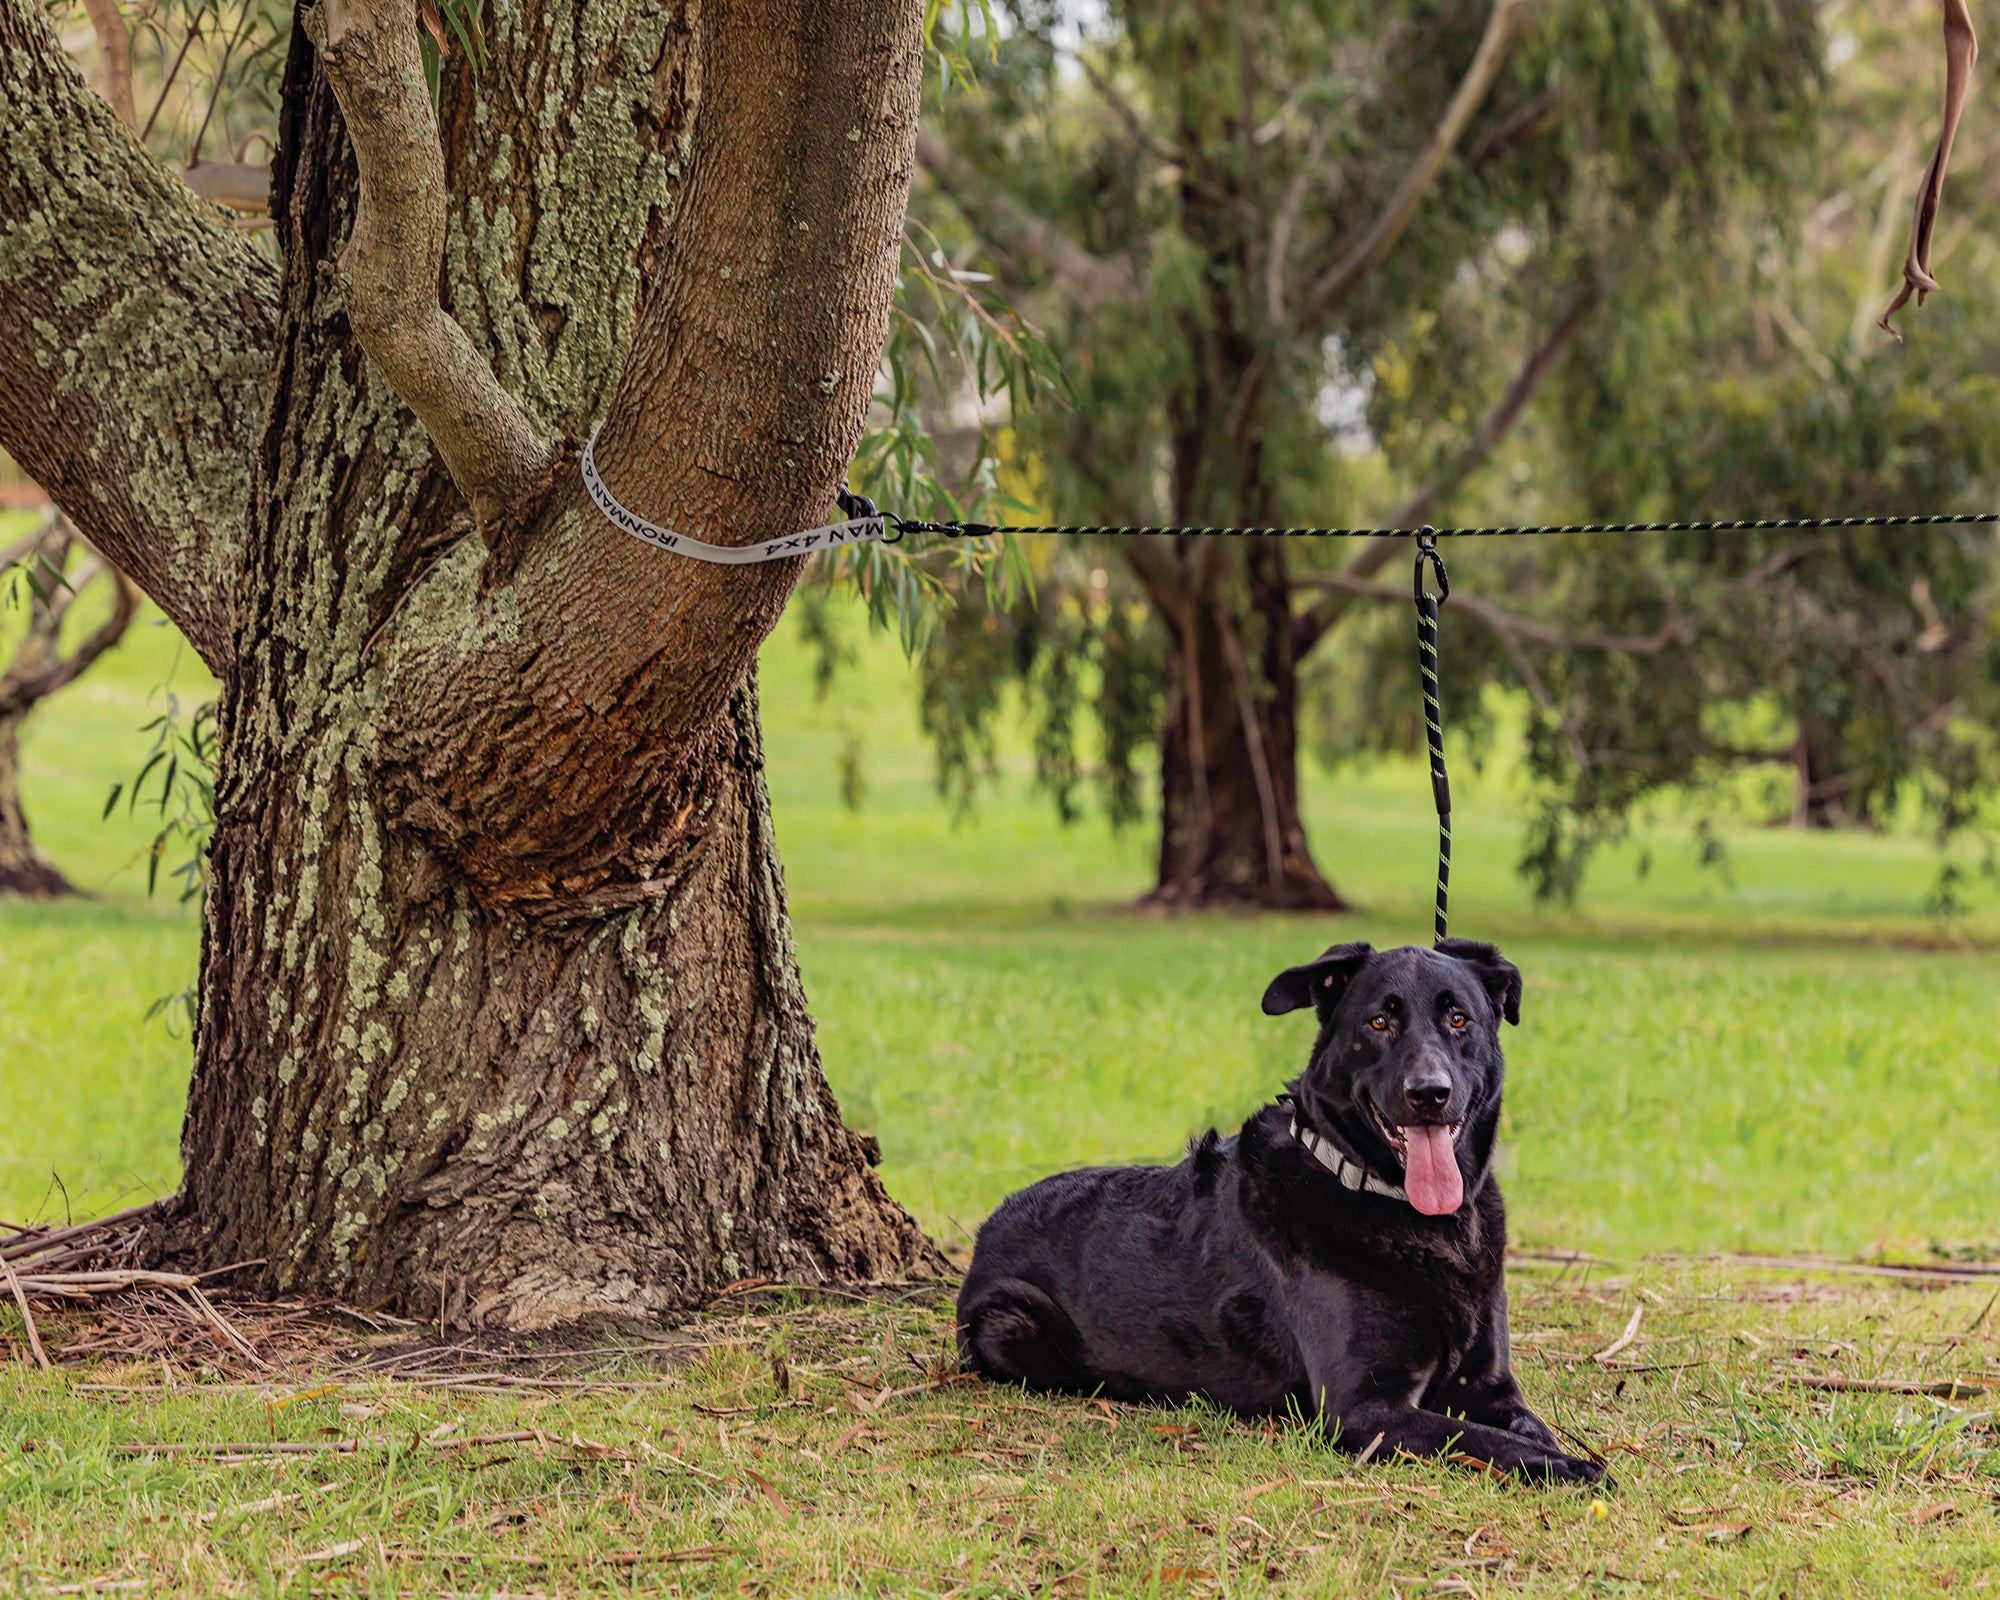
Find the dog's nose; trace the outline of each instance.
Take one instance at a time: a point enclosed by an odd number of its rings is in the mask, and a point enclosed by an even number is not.
[[[1427,1066],[1413,1071],[1404,1082],[1404,1095],[1412,1110],[1420,1114],[1437,1114],[1443,1112],[1451,1099],[1452,1087],[1448,1074],[1441,1067]]]

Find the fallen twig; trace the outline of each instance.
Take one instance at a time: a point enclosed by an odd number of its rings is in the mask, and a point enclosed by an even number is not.
[[[1645,1306],[1641,1303],[1635,1306],[1630,1318],[1623,1331],[1612,1343],[1593,1354],[1592,1359],[1601,1364],[1606,1363],[1612,1358],[1631,1346],[1636,1341]]]
[[[1721,1262],[1760,1269],[1789,1270],[1873,1276],[1906,1281],[1948,1283],[1973,1282],[2000,1276],[2000,1263],[1949,1262],[1932,1265],[1915,1265],[1834,1261],[1826,1258],[1729,1254],[1709,1258]]]
[[[4,1271],[13,1298],[22,1316],[30,1349],[40,1369],[45,1372],[51,1370],[51,1364],[41,1344],[33,1315],[21,1282],[11,1264],[0,1258],[0,1269]]]
[[[1827,1391],[1919,1395],[1955,1400],[1976,1398],[1986,1393],[1986,1387],[1956,1379],[1935,1381],[1857,1378],[1834,1375],[1797,1374],[1783,1376],[1780,1381],[1789,1385]]]

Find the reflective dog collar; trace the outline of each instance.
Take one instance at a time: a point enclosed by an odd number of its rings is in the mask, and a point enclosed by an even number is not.
[[[1300,1123],[1294,1115],[1290,1130],[1292,1135],[1316,1161],[1350,1191],[1363,1190],[1407,1203],[1408,1197],[1404,1189],[1390,1184],[1373,1173],[1361,1163],[1349,1159],[1330,1141]]]

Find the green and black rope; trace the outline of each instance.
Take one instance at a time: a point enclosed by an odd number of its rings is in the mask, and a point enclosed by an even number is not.
[[[1821,530],[1880,527],[1927,527],[2000,523],[2000,511],[1955,514],[1819,517],[1458,527],[1428,527],[1421,531],[1435,538],[1503,537],[1556,535]],[[896,538],[907,532],[931,532],[953,537],[980,537],[994,534],[1074,536],[1160,536],[1244,538],[1411,538],[1420,531],[1406,527],[1345,527],[1323,526],[1246,527],[1198,525],[1007,525],[967,522],[913,520],[883,513]]]
[[[1657,534],[1950,526],[2000,523],[2000,511],[1956,514],[1778,518],[1435,528],[1343,527],[1233,527],[1229,526],[1023,525],[917,521],[884,514],[891,543],[907,532],[939,533],[952,538],[1006,535],[1099,536],[1162,536],[1216,538],[1416,538],[1414,585],[1419,666],[1432,790],[1439,828],[1434,924],[1437,945],[1447,939],[1451,843],[1451,799],[1444,752],[1438,651],[1440,607],[1449,595],[1449,579],[1437,543],[1442,538],[1610,534]],[[1427,567],[1436,580],[1436,594],[1426,587]]]
[[[1447,936],[1449,879],[1451,859],[1451,799],[1444,753],[1438,654],[1440,606],[1449,595],[1449,576],[1437,546],[1436,530],[1426,527],[1418,535],[1413,585],[1417,622],[1418,657],[1432,790],[1439,827],[1439,841],[1435,901],[1435,943],[1441,947]],[[1437,591],[1434,595],[1426,588],[1426,566],[1436,574]]]

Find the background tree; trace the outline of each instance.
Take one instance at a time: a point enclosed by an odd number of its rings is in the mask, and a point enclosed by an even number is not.
[[[1874,330],[1938,118],[1936,8],[1595,6],[1350,8],[1302,3],[1244,14],[1115,6],[1096,32],[1053,9],[1021,8],[1002,63],[920,149],[931,180],[919,203],[973,260],[988,261],[1044,316],[1075,373],[1081,404],[1024,436],[1021,475],[1043,515],[1084,522],[1526,521],[1948,510],[1991,504],[1987,345],[1965,337],[1991,306],[1983,201],[1954,200],[1937,258],[1959,292],[1904,353]],[[1480,731],[1476,684],[1503,685],[1529,702],[1535,811],[1523,862],[1543,893],[1573,892],[1589,853],[1650,796],[1741,797],[1745,769],[1796,767],[1799,821],[1878,818],[1917,796],[1947,832],[1976,817],[1992,764],[1969,731],[1992,594],[1990,535],[1902,532],[1843,539],[1553,542],[1544,547],[1466,548],[1451,644],[1457,727]],[[950,789],[966,800],[1003,687],[1018,683],[1033,711],[1039,774],[1066,813],[1092,770],[1115,822],[1137,815],[1135,758],[1159,733],[1161,902],[1327,903],[1299,826],[1293,749],[1304,739],[1330,761],[1416,742],[1406,585],[1375,576],[1398,548],[1130,542],[1085,556],[1051,553],[1037,599],[993,623],[969,605],[927,656],[924,705]],[[1958,162],[1972,172],[1987,135],[1975,105]]]
[[[497,14],[478,75],[448,64],[433,115],[411,7],[323,0],[292,31],[271,193],[278,267],[148,155],[67,63],[34,4],[7,0],[0,14],[0,329],[17,359],[0,371],[0,442],[169,614],[222,680],[218,805],[182,1193],[163,1209],[162,1253],[207,1266],[249,1261],[254,1279],[507,1326],[684,1305],[743,1274],[873,1276],[933,1258],[841,1122],[821,1073],[791,945],[758,748],[753,658],[798,575],[794,563],[719,570],[663,556],[608,527],[582,497],[573,451],[597,418],[604,474],[635,510],[723,543],[824,521],[861,432],[894,293],[923,59],[918,8],[744,1],[694,10],[615,0]]]
[[[1480,511],[1580,520],[1890,514],[1991,509],[2000,486],[1994,369],[2000,314],[1992,197],[1960,179],[1932,260],[1952,292],[1904,320],[1909,343],[1897,344],[1876,327],[1938,124],[1936,7],[1826,7],[1827,74],[1822,102],[1784,194],[1727,192],[1713,228],[1625,266],[1620,315],[1591,318],[1551,376],[1539,412],[1494,464]],[[1524,697],[1534,801],[1522,864],[1544,893],[1573,894],[1591,852],[1657,797],[1692,804],[1698,819],[1733,804],[1803,827],[1926,817],[1942,841],[1987,818],[2000,774],[1993,619],[2000,565],[1990,527],[1598,540],[1464,552],[1452,643],[1461,705],[1482,679]],[[1313,719],[1322,752],[1333,758],[1414,738],[1407,638],[1387,620],[1349,619]],[[1462,350],[1505,312],[1475,292],[1451,297],[1404,357],[1414,379],[1400,400],[1377,393],[1372,418],[1385,439],[1422,424],[1453,390]],[[1958,170],[1975,173],[1993,152],[1995,99],[1987,88],[1959,134]],[[1946,909],[1979,854],[1945,853],[1935,901]],[[1369,592],[1389,615],[1406,601],[1399,584]]]
[[[138,593],[105,563],[82,547],[66,518],[52,512],[35,532],[0,553],[0,646],[12,645],[0,670],[0,893],[45,896],[75,893],[73,885],[35,850],[19,795],[20,735],[24,722],[41,703],[76,680],[123,636],[137,611]],[[108,614],[87,629],[64,625],[84,619],[75,609],[80,599],[106,589],[112,591]]]

